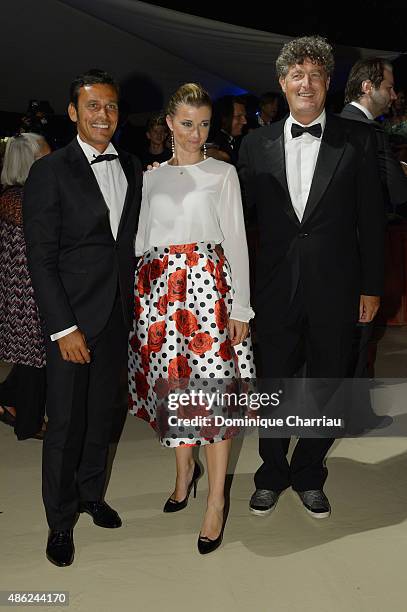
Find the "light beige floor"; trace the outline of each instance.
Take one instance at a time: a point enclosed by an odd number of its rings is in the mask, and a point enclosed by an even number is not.
[[[0,426],[0,468],[1,496],[0,532],[1,552],[0,590],[67,590],[71,593],[69,610],[84,612],[162,612],[234,612],[247,611],[270,612],[403,612],[407,609],[405,560],[407,547],[407,438],[372,438],[343,440],[335,444],[328,462],[330,473],[326,489],[334,508],[330,520],[317,521],[305,514],[296,496],[290,490],[282,496],[274,513],[266,519],[250,516],[247,504],[253,488],[252,475],[259,463],[255,435],[246,438],[242,448],[235,447],[230,470],[235,472],[231,492],[231,509],[222,548],[205,558],[196,552],[196,542],[207,491],[206,476],[199,483],[197,500],[191,499],[187,509],[175,515],[163,515],[161,508],[172,487],[174,471],[172,452],[160,447],[145,422],[129,417],[117,452],[107,497],[124,519],[124,527],[110,532],[94,526],[87,515],[82,515],[75,529],[76,557],[74,565],[68,568],[55,568],[44,557],[46,533],[40,490],[41,442],[33,440],[17,443],[10,427]],[[389,329],[381,341],[376,370],[378,376],[407,376],[407,330]]]

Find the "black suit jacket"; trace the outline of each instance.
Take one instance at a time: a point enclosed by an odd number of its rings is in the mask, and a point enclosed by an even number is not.
[[[309,196],[302,221],[298,220],[291,202],[286,176],[284,136],[284,120],[251,132],[242,142],[238,165],[245,197],[246,205],[256,208],[259,237],[256,277],[255,305],[259,322],[264,321],[268,329],[280,329],[287,321],[292,305],[301,298],[301,310],[312,325],[332,326],[357,321],[360,294],[380,295],[383,287],[384,212],[373,130],[367,126],[328,114]]]
[[[368,118],[361,109],[349,103],[343,109],[340,116],[347,119],[366,123],[374,127],[376,136],[378,160],[383,190],[386,203],[389,210],[394,211],[397,206],[407,202],[407,179],[402,170],[399,162],[395,157],[391,149],[388,137],[379,123]]]
[[[23,205],[24,228],[29,268],[37,302],[49,335],[77,325],[87,338],[93,338],[101,332],[111,313],[117,290],[119,285],[126,324],[130,329],[133,309],[134,241],[140,205],[142,174],[138,160],[124,151],[118,151],[119,159],[128,182],[128,187],[116,241],[112,235],[109,219],[109,211],[89,163],[75,138],[69,145],[34,162],[25,185]]]

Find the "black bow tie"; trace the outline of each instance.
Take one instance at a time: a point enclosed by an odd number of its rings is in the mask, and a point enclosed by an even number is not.
[[[111,161],[118,158],[118,155],[116,154],[101,154],[103,155],[98,155],[96,158],[91,161],[91,165],[104,161]]]
[[[305,133],[308,133],[312,135],[317,138],[320,138],[322,134],[322,127],[320,123],[308,127],[304,127],[297,124],[293,123],[291,127],[291,134],[294,139],[300,136]]]

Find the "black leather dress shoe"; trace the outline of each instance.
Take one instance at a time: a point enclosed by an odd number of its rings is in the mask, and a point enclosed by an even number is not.
[[[108,528],[112,529],[122,527],[122,522],[117,512],[113,509],[104,501],[97,501],[95,502],[81,502],[80,507],[80,511],[81,513],[85,512],[92,516],[94,524],[104,528]]]
[[[73,530],[62,531],[50,530],[47,543],[46,554],[47,559],[56,566],[63,567],[71,565],[74,559],[74,553]]]

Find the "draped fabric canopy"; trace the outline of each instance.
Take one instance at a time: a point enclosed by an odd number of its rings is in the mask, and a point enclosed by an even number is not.
[[[2,5],[2,21],[0,74],[2,86],[0,90],[0,110],[23,112],[31,98],[48,100],[56,112],[62,113],[67,106],[69,84],[75,75],[93,67],[102,68],[112,73],[121,83],[125,99],[131,112],[142,113],[161,108],[170,94],[184,81],[200,81],[214,96],[246,90],[256,95],[266,91],[279,89],[275,76],[275,60],[283,44],[292,37],[250,29],[190,15],[152,5],[136,0],[43,0],[36,2],[29,0],[3,0]],[[398,53],[359,48],[335,46],[335,54],[337,67],[332,87],[342,88],[351,65],[357,58],[375,54],[393,60]]]

